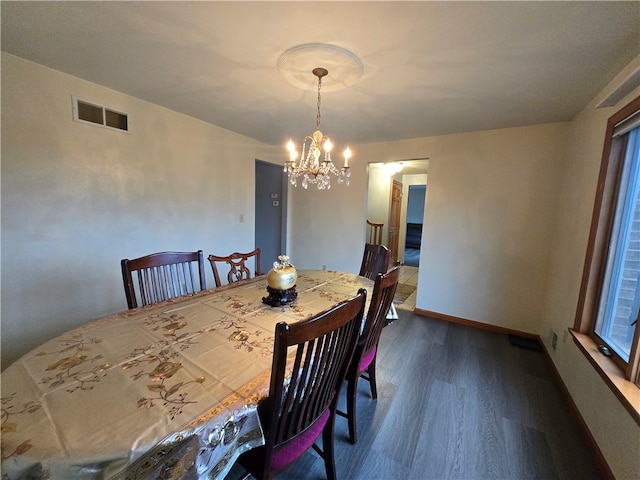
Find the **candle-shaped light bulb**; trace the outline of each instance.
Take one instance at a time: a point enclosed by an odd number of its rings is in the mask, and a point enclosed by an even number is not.
[[[326,152],[330,152],[332,148],[332,144],[328,138],[327,139],[324,145],[324,149]]]
[[[295,148],[295,144],[293,143],[291,139],[289,139],[289,141],[287,145],[287,150],[289,151],[290,155],[290,161],[294,162],[295,161],[297,157],[297,153]]]
[[[344,155],[345,160],[344,161],[344,167],[348,167],[348,161],[350,157],[351,159],[352,154],[350,149],[348,146],[343,153]]]

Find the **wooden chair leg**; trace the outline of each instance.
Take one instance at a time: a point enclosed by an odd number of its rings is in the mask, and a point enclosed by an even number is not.
[[[377,399],[377,388],[375,372],[375,368],[377,352],[367,369],[368,375],[368,379],[370,384],[371,394],[373,399]]]
[[[334,455],[334,438],[335,416],[332,416],[327,423],[323,431],[323,456],[325,465],[327,480],[336,480],[336,473]]]
[[[347,396],[347,416],[349,432],[349,440],[354,445],[357,441],[356,418],[356,404],[357,388],[359,376],[356,374],[348,381]]]

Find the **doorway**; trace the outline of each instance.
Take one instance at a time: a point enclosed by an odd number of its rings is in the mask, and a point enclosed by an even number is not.
[[[266,274],[278,256],[286,253],[286,234],[287,188],[286,179],[283,174],[282,166],[255,159],[255,247],[261,249],[261,270]]]
[[[426,190],[428,166],[429,162],[427,158],[406,161],[392,162],[402,164],[401,171],[385,168],[385,163],[373,163],[368,165],[368,185],[366,214],[367,218],[363,220],[363,228],[366,228],[366,219],[375,222],[384,223],[382,243],[391,249],[391,241],[397,238],[397,246],[396,250],[397,260],[405,262],[405,254],[407,237],[418,233],[417,238],[421,242],[421,232],[407,231],[408,223],[422,224],[423,215],[419,214],[413,206],[410,215],[408,211],[408,199],[414,185],[421,185]],[[404,310],[414,310],[417,296],[418,265],[404,265],[399,283],[404,286],[400,289],[406,296],[400,304],[394,300],[396,308]],[[402,188],[399,224],[397,232],[389,232],[393,191],[392,186],[395,180]],[[423,195],[419,211],[423,213],[427,195]],[[416,263],[419,263],[419,249],[418,254]]]
[[[378,223],[383,223],[382,243],[391,249],[391,240],[394,240],[394,235],[398,239],[397,254],[397,259],[402,261],[404,257],[408,223],[422,223],[422,218],[416,219],[415,214],[416,210],[412,207],[410,216],[408,210],[408,200],[414,185],[420,185],[426,190],[429,159],[405,160],[391,163],[402,164],[402,170],[391,171],[385,167],[388,163],[372,163],[368,165],[368,182],[366,216],[362,223],[365,230],[365,239],[367,230],[366,219]],[[399,226],[397,232],[389,232],[392,200],[392,188],[393,180],[402,185],[402,194],[400,211]],[[420,211],[422,214],[426,200],[426,195],[421,200]]]

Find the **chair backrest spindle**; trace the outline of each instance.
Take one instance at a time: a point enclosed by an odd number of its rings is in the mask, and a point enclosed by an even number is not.
[[[384,223],[379,223],[373,222],[367,219],[366,223],[368,228],[368,243],[377,245],[382,244],[382,235]]]

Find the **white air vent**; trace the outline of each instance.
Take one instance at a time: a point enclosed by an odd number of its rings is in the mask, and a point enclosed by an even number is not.
[[[597,108],[610,107],[616,104],[640,85],[640,67],[636,67],[634,71],[629,74],[624,80],[597,105]]]
[[[72,102],[73,116],[74,120],[82,123],[86,123],[107,128],[126,132],[130,132],[130,123],[128,118],[128,114],[116,111],[107,107],[81,100],[73,95]]]

